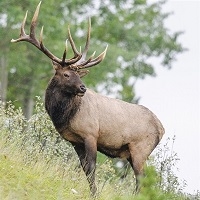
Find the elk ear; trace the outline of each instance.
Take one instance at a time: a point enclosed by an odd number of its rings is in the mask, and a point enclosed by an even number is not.
[[[61,69],[63,67],[61,65],[54,61],[52,61],[53,68],[56,70]]]
[[[88,74],[89,72],[89,70],[82,70],[78,71],[78,73],[80,77],[81,78]]]

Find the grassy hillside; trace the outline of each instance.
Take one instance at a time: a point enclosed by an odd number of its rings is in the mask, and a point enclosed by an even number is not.
[[[63,200],[69,199],[84,200],[91,199],[88,184],[82,170],[79,166],[77,157],[72,147],[57,134],[51,122],[45,112],[42,103],[38,102],[35,109],[35,113],[30,120],[26,120],[23,115],[21,109],[15,109],[13,105],[9,102],[6,106],[0,103],[0,199],[11,200]],[[177,155],[172,152],[168,155],[169,148],[167,143],[163,148],[158,148],[155,158],[152,157],[149,162],[149,167],[146,168],[146,176],[143,181],[143,186],[140,194],[136,196],[133,195],[134,181],[131,169],[125,179],[120,179],[121,172],[115,168],[111,160],[103,156],[99,156],[96,173],[99,192],[98,200],[167,200],[171,199],[180,200],[199,199],[199,194],[195,195],[185,195],[182,191],[185,185],[180,182],[172,170],[178,160]]]
[[[18,154],[14,159],[12,156],[3,154],[0,158],[1,159],[0,170],[0,193],[1,199],[11,199],[9,200],[18,199],[69,199],[87,199],[87,190],[84,188],[80,188],[81,184],[78,186],[75,182],[70,176],[70,178],[65,175],[65,179],[61,174],[61,170],[59,170],[59,166],[54,166],[47,169],[47,167],[43,162],[39,162],[32,166],[23,165],[25,164],[19,160],[18,160],[20,156]],[[73,194],[72,188],[75,188],[80,192],[76,194]],[[84,181],[81,178],[77,181],[85,185]]]
[[[68,163],[68,165],[63,166],[62,161],[57,160],[47,161],[40,154],[37,159],[27,164],[24,160],[25,155],[17,146],[17,142],[13,144],[9,144],[1,138],[0,143],[0,199],[13,200],[13,199],[22,200],[36,200],[34,199],[41,200],[45,199],[52,200],[57,199],[61,200],[68,199],[72,200],[75,199],[90,199],[88,184],[86,180],[85,176],[82,171],[79,167],[75,166],[76,161],[73,163]],[[116,191],[117,187],[119,189],[115,184],[106,184],[99,198],[103,200],[118,199],[132,199],[132,195],[125,196],[124,191]],[[101,182],[98,187],[102,187]]]
[[[89,199],[89,195],[88,186],[84,176],[81,172],[81,170],[76,170],[72,169],[73,164],[69,164],[69,167],[62,167],[58,161],[46,162],[42,157],[28,164],[25,163],[23,159],[24,156],[15,145],[11,144],[5,146],[5,142],[1,140],[0,149],[0,195],[1,199],[11,199],[9,200],[18,199],[22,200],[25,199]]]

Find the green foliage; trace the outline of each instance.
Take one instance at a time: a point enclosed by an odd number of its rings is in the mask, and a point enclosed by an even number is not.
[[[183,199],[182,196],[182,195],[175,193],[167,192],[163,191],[159,186],[158,188],[158,175],[154,167],[152,166],[151,166],[147,168],[146,169],[145,171],[147,178],[142,179],[142,184],[141,193],[134,199],[137,200],[162,200]]]
[[[183,183],[181,185],[177,177],[174,172],[179,170],[176,167],[179,160],[177,153],[175,153],[173,149],[175,140],[175,135],[173,139],[172,137],[172,142],[168,137],[166,144],[161,148],[162,147],[158,147],[156,152],[155,154],[155,158],[157,159],[153,159],[149,162],[154,166],[156,166],[156,169],[158,173],[158,187],[167,192],[176,193],[181,193],[187,185],[185,181],[181,182]],[[170,146],[171,144],[171,148]]]
[[[33,199],[37,197],[39,199],[89,199],[89,188],[84,174],[80,167],[75,153],[71,146],[66,141],[62,140],[55,130],[44,109],[43,103],[41,103],[41,99],[37,96],[37,101],[33,115],[28,121],[24,116],[21,108],[16,109],[14,105],[10,102],[6,104],[0,103],[0,157],[1,161],[0,166],[0,196],[5,199]],[[103,157],[97,164],[97,168],[96,172],[99,191],[99,199],[106,200],[114,199],[115,200],[126,200],[130,199],[141,200],[166,200],[170,199],[179,200],[194,200],[200,197],[198,190],[195,195],[187,194],[183,192],[186,183],[179,180],[174,171],[179,160],[177,155],[173,150],[175,138],[171,140],[169,139],[164,146],[157,148],[155,154],[151,157],[145,170],[145,176],[142,180],[141,192],[137,195],[133,196],[135,184],[132,171],[128,172],[126,177],[122,178],[119,171],[113,164],[110,159]]]
[[[85,38],[87,27],[87,19],[90,15],[92,19],[92,34],[90,54],[95,50],[99,53],[102,52],[106,45],[109,44],[108,52],[104,61],[98,66],[91,70],[91,73],[84,80],[87,86],[107,94],[111,94],[117,97],[130,102],[136,101],[136,95],[134,89],[135,82],[139,79],[149,76],[155,76],[155,72],[151,60],[155,58],[160,61],[162,65],[170,68],[178,53],[184,52],[184,49],[178,41],[181,32],[172,33],[163,25],[170,13],[163,13],[162,8],[164,1],[158,1],[154,3],[144,0],[139,0],[131,1],[127,0],[119,1],[114,0],[102,1],[97,2],[93,0],[88,1],[84,0],[73,0],[68,1],[58,0],[42,1],[37,30],[37,35],[39,35],[40,28],[44,25],[44,42],[48,49],[60,58],[64,49],[64,42],[67,37],[67,25],[70,24],[71,31],[78,46],[83,46],[85,42]],[[46,85],[52,73],[50,61],[31,45],[26,43],[14,44],[10,43],[11,38],[17,38],[19,34],[19,28],[26,11],[29,10],[26,26],[26,31],[28,33],[33,13],[38,3],[38,0],[21,0],[17,1],[11,0],[2,0],[0,3],[0,54],[6,58],[6,66],[8,70],[8,82],[7,99],[15,101],[15,105],[20,106],[27,113],[32,104],[30,103],[34,96],[43,96]],[[72,56],[71,50],[68,56]]]
[[[101,3],[96,11],[96,13],[93,18],[94,23],[93,28],[95,37],[99,38],[109,44],[109,48],[107,56],[104,62],[105,67],[101,66],[107,71],[103,73],[103,77],[98,74],[99,77],[95,77],[95,80],[99,80],[102,84],[105,77],[110,80],[106,82],[104,89],[106,89],[110,94],[116,87],[116,85],[120,85],[117,91],[117,97],[118,97],[127,101],[134,101],[135,97],[134,88],[134,84],[138,78],[145,78],[146,75],[155,76],[156,73],[151,62],[151,58],[156,58],[161,61],[161,64],[170,68],[173,61],[178,53],[184,50],[177,40],[181,32],[170,34],[166,27],[164,27],[164,21],[169,15],[169,13],[162,13],[162,8],[163,0],[152,4],[147,1],[107,1],[107,3]]]
[[[54,128],[53,125],[44,109],[43,104],[38,100],[35,107],[35,113],[28,121],[24,116],[21,108],[15,110],[15,106],[9,102],[6,106],[6,110],[2,110],[4,105],[5,104],[1,104],[1,113],[0,117],[2,136],[3,137],[6,135],[7,140],[10,142],[20,141],[20,148],[26,151],[26,157],[25,159],[27,163],[31,162],[38,158],[36,156],[42,152],[44,157],[48,160],[52,160],[56,156],[62,158],[63,163],[67,163],[70,159],[75,158],[71,155],[74,155],[74,151],[69,143],[63,140],[58,134]]]

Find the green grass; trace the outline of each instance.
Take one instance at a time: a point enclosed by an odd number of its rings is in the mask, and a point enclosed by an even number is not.
[[[8,199],[10,200],[17,199],[21,200],[26,199],[50,199],[89,199],[89,192],[86,180],[85,180],[84,175],[70,168],[64,169],[60,167],[59,163],[47,163],[43,160],[37,160],[37,162],[28,165],[23,161],[23,157],[22,153],[13,145],[5,148],[1,143],[0,152],[0,195],[1,199]],[[78,192],[76,194],[73,190]]]
[[[68,166],[63,167],[59,160],[55,161],[55,160],[47,162],[40,154],[36,160],[28,164],[24,161],[23,151],[19,150],[17,144],[9,144],[4,142],[1,137],[0,144],[0,199],[11,200],[45,200],[63,200],[61,199],[79,200],[77,199],[84,200],[91,199],[87,181],[81,169],[75,167],[73,163],[68,163]],[[100,200],[108,200],[113,199],[120,200],[124,200],[133,199],[132,195],[119,195],[120,191],[115,191],[117,185],[111,185],[108,183],[103,189],[99,197]],[[101,187],[101,184],[98,186]]]
[[[75,166],[76,161],[67,164],[63,167],[62,161],[56,160],[47,161],[41,153],[37,158],[27,164],[24,158],[24,152],[19,149],[17,142],[10,144],[1,138],[0,141],[0,199],[4,200],[62,200],[66,199],[75,200],[87,200],[91,199],[87,181],[81,169]],[[174,195],[164,193],[155,187],[156,175],[150,168],[146,171],[151,175],[144,182],[145,187],[142,189],[142,193],[137,196],[133,196],[130,190],[130,178],[129,176],[122,185],[117,178],[117,180],[106,183],[99,181],[98,185],[100,189],[105,184],[99,196],[99,200],[129,200],[133,199],[138,200],[153,200],[186,199],[184,198],[174,198]],[[109,166],[106,162],[105,165],[100,166],[97,172],[101,177],[104,174],[105,170],[109,171]]]

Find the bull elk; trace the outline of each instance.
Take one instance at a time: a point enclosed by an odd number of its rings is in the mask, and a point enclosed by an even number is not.
[[[46,90],[45,97],[45,107],[56,129],[62,137],[72,144],[80,160],[81,165],[86,175],[90,188],[91,193],[95,196],[97,189],[95,183],[95,174],[97,151],[113,158],[117,157],[127,159],[132,167],[136,177],[136,192],[139,188],[139,177],[143,175],[143,168],[146,160],[151,153],[155,148],[161,139],[164,133],[164,129],[161,123],[155,115],[150,110],[143,106],[129,103],[119,100],[100,95],[89,89],[87,89],[80,79],[89,72],[85,69],[94,66],[101,62],[104,58],[106,54],[107,48],[98,56],[94,58],[94,53],[86,60],[90,39],[91,23],[89,19],[89,23],[87,37],[85,47],[83,51],[78,51],[72,38],[69,27],[68,30],[68,39],[74,55],[71,59],[66,59],[67,51],[67,41],[65,50],[61,59],[52,54],[43,44],[43,27],[42,27],[39,40],[35,37],[35,32],[41,1],[37,7],[31,23],[29,36],[26,34],[24,28],[27,16],[27,11],[22,23],[20,36],[17,40],[12,39],[11,42],[15,42],[26,41],[35,46],[52,60],[53,66],[55,70],[55,74],[51,79]]]

